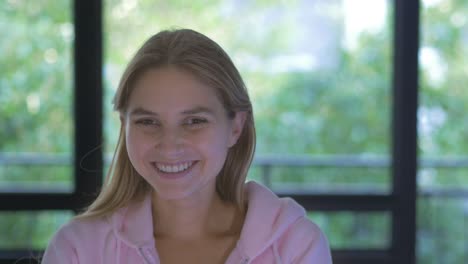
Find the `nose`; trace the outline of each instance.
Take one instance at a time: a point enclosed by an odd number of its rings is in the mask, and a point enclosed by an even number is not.
[[[166,159],[178,159],[183,155],[184,151],[184,143],[183,145],[184,140],[182,135],[179,131],[175,130],[167,130],[162,132],[159,138],[155,147],[162,157]]]

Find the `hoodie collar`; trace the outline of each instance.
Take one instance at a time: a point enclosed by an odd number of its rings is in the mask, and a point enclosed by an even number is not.
[[[246,216],[239,240],[238,247],[246,257],[253,259],[274,243],[286,230],[292,224],[300,218],[305,217],[305,211],[303,207],[290,198],[280,198],[267,188],[256,182],[250,181],[245,186],[248,202],[248,208]]]
[[[245,190],[248,201],[248,208],[246,216],[239,240],[237,245],[244,256],[252,259],[263,252],[267,248],[273,244],[286,230],[289,226],[299,219],[305,216],[305,209],[293,200],[289,198],[280,198],[266,187],[254,181],[251,181],[245,184]],[[152,214],[151,195],[147,194],[143,201],[138,201],[132,202],[127,206],[120,209],[112,215],[110,220],[116,235],[125,242],[128,246],[136,248],[154,246]]]
[[[134,247],[142,247],[152,245],[154,245],[151,198],[151,195],[147,194],[142,201],[136,201],[132,202],[127,206],[120,209],[114,214],[112,215],[110,220],[115,234],[129,246]]]

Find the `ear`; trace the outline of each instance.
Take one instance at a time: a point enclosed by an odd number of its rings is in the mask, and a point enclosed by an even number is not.
[[[245,122],[247,116],[247,112],[243,111],[238,111],[240,112],[236,112],[235,116],[231,122],[232,122],[231,130],[231,134],[229,140],[229,145],[227,146],[231,147],[235,145],[241,134],[243,130]]]
[[[119,111],[119,118],[122,126],[123,125],[124,125],[126,120],[125,113],[125,111]]]
[[[119,116],[119,117],[121,128],[125,128],[126,122],[126,118],[124,113],[120,113]]]

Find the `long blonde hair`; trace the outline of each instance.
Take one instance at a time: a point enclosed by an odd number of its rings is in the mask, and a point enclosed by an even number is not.
[[[251,102],[245,85],[240,74],[227,54],[216,42],[197,32],[189,29],[162,31],[148,39],[138,51],[130,62],[123,74],[114,98],[114,110],[122,114],[126,112],[127,104],[135,82],[143,72],[153,68],[171,66],[188,71],[200,80],[214,89],[230,118],[234,117],[236,112],[243,111],[247,113],[243,130],[236,144],[229,149],[225,163],[216,180],[216,190],[222,201],[231,202],[242,210],[244,201],[243,186],[254,154],[256,137]],[[108,215],[132,201],[142,199],[151,190],[151,186],[138,174],[129,160],[125,137],[125,130],[121,124],[119,137],[115,152],[103,188],[97,198],[79,218],[99,217]]]

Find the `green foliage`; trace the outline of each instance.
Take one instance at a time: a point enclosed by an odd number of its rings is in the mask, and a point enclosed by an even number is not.
[[[309,212],[308,217],[319,225],[326,234],[330,244],[333,248],[340,249],[352,248],[359,249],[387,249],[391,244],[390,238],[391,228],[390,213],[386,212],[370,213],[342,212],[325,213]]]
[[[432,49],[438,59],[438,68],[432,71],[430,66],[425,66],[423,55],[421,70],[421,89],[420,104],[427,109],[435,109],[443,114],[442,123],[431,120],[435,128],[426,133],[420,133],[421,139],[421,153],[428,156],[443,155],[466,155],[466,144],[459,144],[465,141],[468,133],[468,119],[464,117],[468,111],[468,95],[466,87],[468,80],[468,57],[464,54],[468,54],[468,39],[467,22],[468,2],[460,0],[453,0],[449,1],[441,1],[438,5],[426,7],[422,14],[421,47]],[[434,75],[442,76],[436,79]]]
[[[14,212],[0,213],[0,220],[2,224],[0,227],[0,231],[2,235],[0,239],[0,249],[26,249],[39,250],[44,248],[48,243],[51,236],[62,224],[71,219],[72,213],[67,211],[53,212],[43,211],[45,212]]]
[[[0,31],[2,35],[0,46],[2,53],[2,60],[0,64],[0,71],[3,75],[0,79],[0,110],[1,114],[0,131],[0,151],[5,152],[69,152],[71,148],[71,138],[72,132],[71,119],[72,65],[71,61],[72,37],[67,35],[71,29],[71,9],[68,1],[11,1],[0,4]]]
[[[71,117],[72,101],[72,65],[71,61],[72,41],[71,6],[69,1],[51,1],[1,1],[0,6],[0,31],[2,35],[0,42],[2,57],[0,64],[0,143],[0,152],[70,153],[71,149],[72,121]],[[41,212],[43,213],[0,213],[0,247],[10,249],[21,248],[43,249],[51,235],[66,219],[61,217],[57,222],[53,215],[68,215],[62,212],[56,213]],[[38,191],[52,183],[56,186],[70,189],[71,167],[27,167],[1,166],[0,171],[0,185],[3,191],[6,187],[18,189],[33,188]]]

